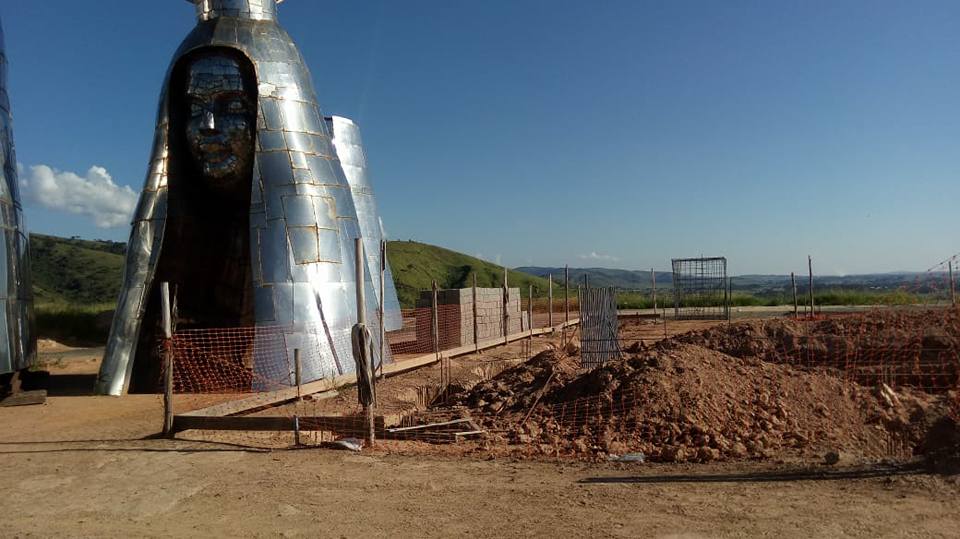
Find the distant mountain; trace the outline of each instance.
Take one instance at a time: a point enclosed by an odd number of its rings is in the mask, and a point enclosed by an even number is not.
[[[915,283],[917,278],[926,274],[911,272],[884,273],[840,276],[814,276],[814,287],[840,287],[854,289],[890,290]],[[570,268],[571,286],[583,283],[585,275],[590,285],[598,287],[616,287],[622,289],[649,289],[651,285],[650,271],[645,271],[599,268]],[[731,277],[731,289],[758,292],[781,291],[787,290],[791,284],[790,275],[776,275],[748,274]],[[527,266],[514,268],[518,271],[540,277],[552,275],[555,282],[562,282],[565,268]],[[657,287],[672,288],[672,272],[656,271]],[[805,289],[809,280],[806,274],[796,276],[798,289]]]
[[[615,287],[625,289],[647,289],[652,287],[651,271],[644,271],[598,268],[569,268],[571,287],[584,283],[584,276],[586,276],[590,286],[599,287]],[[552,274],[555,283],[562,283],[564,278],[564,268],[536,267],[517,267],[517,271],[544,278]],[[673,273],[656,271],[656,286],[671,286]]]

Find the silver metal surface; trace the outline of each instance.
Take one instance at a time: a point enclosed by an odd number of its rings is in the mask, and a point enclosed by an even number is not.
[[[324,118],[333,138],[334,147],[350,187],[368,260],[367,267],[373,270],[372,277],[379,302],[381,285],[378,269],[380,264],[380,244],[385,237],[372,186],[369,178],[365,151],[363,147],[358,125],[348,118],[334,116]],[[383,284],[384,296],[384,328],[387,332],[402,329],[402,316],[390,265],[387,262],[384,274]]]
[[[32,365],[36,359],[36,337],[34,327],[33,302],[30,273],[29,246],[20,199],[9,97],[7,91],[7,59],[5,52],[2,22],[0,20],[0,375],[24,369]]]
[[[97,384],[98,393],[118,395],[128,390],[135,363],[151,360],[143,351],[151,349],[155,320],[156,272],[172,263],[190,264],[163,256],[176,246],[163,244],[173,219],[184,219],[169,212],[181,186],[201,180],[179,176],[185,149],[177,145],[178,88],[174,87],[184,65],[205,54],[238,53],[252,65],[256,86],[256,143],[250,180],[249,236],[252,323],[272,335],[282,331],[289,358],[298,347],[302,352],[303,382],[353,371],[350,329],[357,320],[353,241],[362,235],[351,191],[315,97],[311,76],[295,44],[276,22],[276,6],[268,0],[196,0],[199,23],[181,44],[171,63],[161,97],[152,158],[131,232],[122,290]],[[255,351],[254,373],[270,374],[289,361],[287,357],[275,357]],[[377,309],[374,281],[369,278],[363,282],[372,335],[379,339],[379,324],[372,315]],[[368,266],[364,274],[373,276],[377,271]],[[207,205],[213,208],[219,201],[211,198]]]

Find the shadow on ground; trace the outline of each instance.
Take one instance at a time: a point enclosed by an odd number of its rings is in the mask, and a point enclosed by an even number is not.
[[[918,462],[893,465],[841,468],[809,468],[794,470],[777,470],[719,474],[673,474],[608,477],[593,477],[580,480],[580,484],[658,484],[681,483],[727,483],[770,482],[822,481],[873,478],[929,473],[923,464]]]

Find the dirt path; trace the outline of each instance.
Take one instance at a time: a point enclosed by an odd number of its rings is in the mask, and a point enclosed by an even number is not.
[[[784,536],[788,537],[897,536],[951,537],[960,529],[957,482],[926,475],[869,476],[866,472],[841,480],[818,480],[816,475],[782,481],[782,468],[745,463],[723,466],[600,465],[357,454],[320,450],[262,452],[218,444],[140,439],[156,430],[160,416],[159,400],[152,396],[119,397],[52,397],[46,406],[0,409],[0,453],[8,471],[2,502],[5,536],[145,536],[222,535],[268,537],[285,536],[420,536],[424,537],[548,535],[614,537]],[[700,478],[687,483],[687,474]]]

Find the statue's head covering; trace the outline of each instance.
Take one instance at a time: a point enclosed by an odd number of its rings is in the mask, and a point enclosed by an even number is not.
[[[29,244],[25,229],[19,191],[16,156],[14,147],[10,104],[7,88],[7,58],[5,52],[3,31],[0,23],[0,374],[21,370],[33,364],[36,358],[36,340],[33,315],[33,300],[30,275]]]
[[[316,99],[309,71],[292,39],[276,22],[276,4],[269,0],[195,0],[199,22],[175,53],[162,91],[151,162],[131,231],[123,285],[96,389],[103,394],[120,394],[139,379],[155,384],[158,372],[155,357],[159,327],[159,282],[168,280],[176,293],[178,317],[185,327],[256,326],[255,348],[246,366],[265,377],[288,372],[293,349],[300,349],[304,382],[354,371],[349,329],[357,322],[353,242],[362,235],[351,191]],[[182,128],[194,105],[184,104],[183,84],[194,61],[211,56],[239,64],[243,86],[255,92],[255,145],[247,190],[224,193],[212,188],[205,190],[203,177],[191,166]],[[377,296],[370,275],[378,266],[366,268],[367,321],[374,338],[378,339]],[[239,199],[244,211],[231,211]]]

